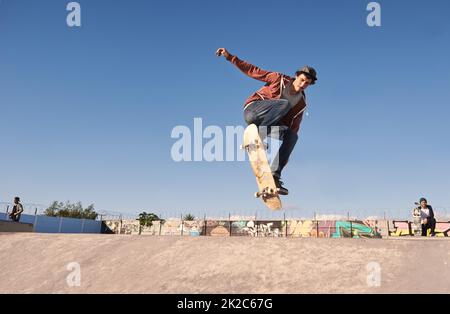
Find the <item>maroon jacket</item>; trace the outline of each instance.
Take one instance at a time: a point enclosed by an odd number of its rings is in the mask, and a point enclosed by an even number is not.
[[[271,72],[261,69],[230,54],[230,55],[227,59],[245,74],[252,78],[265,82],[267,84],[261,88],[249,97],[244,103],[244,107],[252,101],[261,100],[269,100],[280,99],[282,94],[282,90],[290,83],[294,81],[295,79],[281,73],[275,72]],[[306,96],[303,91],[304,96],[300,102],[294,106],[282,120],[281,124],[287,126],[295,132],[298,133],[305,109],[307,105],[305,100]]]

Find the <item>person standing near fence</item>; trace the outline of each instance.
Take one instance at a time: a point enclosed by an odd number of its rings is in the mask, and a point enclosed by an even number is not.
[[[14,199],[14,203],[12,211],[10,215],[10,217],[13,221],[18,222],[19,222],[21,215],[23,211],[23,207],[21,203],[20,204],[20,199],[19,197],[15,197]]]
[[[426,198],[421,198],[419,204],[421,205],[417,208],[419,209],[421,214],[422,232],[422,236],[427,236],[427,229],[431,229],[430,234],[432,237],[435,236],[435,232],[436,220],[434,216],[434,212],[432,208],[427,202]]]

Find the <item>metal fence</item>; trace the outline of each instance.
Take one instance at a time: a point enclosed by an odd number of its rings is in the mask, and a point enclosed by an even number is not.
[[[98,220],[82,219],[69,218],[57,217],[51,217],[43,215],[36,215],[22,214],[19,222],[33,224],[33,231],[41,233],[102,233],[102,222]],[[0,213],[0,220],[10,220],[7,213]]]
[[[35,232],[60,233],[93,233],[112,232],[122,234],[186,235],[213,235],[221,233],[233,236],[247,235],[258,236],[296,236],[337,237],[337,235],[348,237],[378,234],[387,235],[395,229],[399,229],[400,224],[393,225],[393,221],[410,221],[412,209],[379,208],[375,209],[354,209],[346,211],[338,211],[322,209],[316,210],[311,210],[288,208],[282,211],[257,210],[253,211],[214,211],[214,214],[206,214],[200,210],[166,211],[155,212],[159,218],[170,222],[165,225],[155,222],[155,227],[150,231],[139,225],[137,213],[122,214],[118,212],[99,211],[97,220],[91,220],[43,216],[46,206],[37,204],[24,204],[24,212],[20,221],[33,224]],[[434,209],[437,221],[450,222],[450,212],[447,207],[437,206]],[[8,220],[7,213],[11,211],[12,203],[0,203],[0,219]],[[186,214],[193,215],[197,225],[189,226],[193,222],[185,221]],[[405,234],[406,230],[401,231],[397,234]]]
[[[163,219],[179,218],[189,214],[202,219],[226,220],[230,217],[244,217],[263,220],[304,219],[324,220],[335,219],[360,220],[374,219],[383,220],[406,220],[411,219],[413,205],[408,208],[389,208],[375,207],[343,209],[324,209],[290,208],[288,207],[281,211],[271,211],[266,209],[248,210],[225,210],[187,209],[165,210],[145,210],[146,212],[153,212]],[[99,210],[98,220],[129,219],[137,219],[140,212],[144,210],[134,210],[126,213],[122,212],[109,211]],[[24,214],[35,215],[43,215],[47,205],[28,203],[23,203]],[[435,213],[436,219],[445,221],[450,219],[450,206],[445,206],[437,205],[433,207]],[[0,212],[12,211],[13,204],[8,202],[0,202]]]

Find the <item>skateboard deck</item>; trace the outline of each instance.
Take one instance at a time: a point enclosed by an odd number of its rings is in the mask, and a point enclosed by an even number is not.
[[[422,234],[421,214],[421,212],[419,208],[415,208],[413,211],[413,232],[414,236],[421,236]]]
[[[255,197],[260,198],[265,203],[267,207],[273,210],[279,210],[283,207],[279,196],[277,190],[267,157],[266,150],[266,146],[261,139],[256,125],[252,124],[245,129],[244,134],[243,144],[241,148],[245,149],[248,154],[251,167],[256,178],[258,188],[258,192],[255,193]]]

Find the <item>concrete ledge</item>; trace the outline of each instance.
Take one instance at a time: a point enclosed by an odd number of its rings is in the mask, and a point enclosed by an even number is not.
[[[14,222],[12,221],[0,220],[0,232],[33,232],[33,224],[27,223]]]

